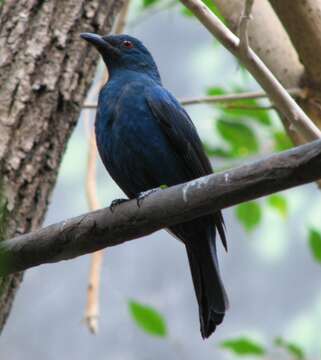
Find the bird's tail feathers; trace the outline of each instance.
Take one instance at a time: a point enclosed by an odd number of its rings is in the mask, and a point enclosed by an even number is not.
[[[210,236],[202,242],[203,238],[196,244],[198,245],[185,243],[187,251],[194,286],[199,306],[199,312],[201,333],[203,338],[208,338],[215,330],[217,325],[219,325],[223,320],[226,311],[228,307],[228,299],[220,277],[216,252],[215,241],[215,237]]]

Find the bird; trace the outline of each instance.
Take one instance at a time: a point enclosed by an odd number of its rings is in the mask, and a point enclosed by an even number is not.
[[[92,33],[81,33],[80,36],[98,50],[108,70],[109,78],[99,93],[95,124],[95,130],[98,152],[107,171],[129,199],[137,198],[141,194],[164,185],[171,186],[213,173],[210,162],[205,153],[200,138],[192,121],[177,99],[163,86],[157,66],[151,54],[141,41],[127,34],[102,36]],[[224,220],[221,211],[170,227],[168,231],[182,242],[186,249],[199,310],[200,330],[203,339],[208,338],[222,322],[228,306],[228,299],[221,279],[216,248],[216,234],[219,233],[223,246],[227,249]]]

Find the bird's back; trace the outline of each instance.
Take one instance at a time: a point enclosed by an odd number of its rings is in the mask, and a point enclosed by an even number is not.
[[[99,103],[96,121],[96,129],[97,145],[104,164],[110,174],[128,196],[132,198],[142,192],[165,184],[169,186],[190,180],[188,173],[177,154],[173,150],[166,136],[161,129],[147,103],[145,95],[149,89],[158,85],[152,81],[148,81],[144,78],[134,78],[129,81],[109,84],[102,91],[99,98]]]

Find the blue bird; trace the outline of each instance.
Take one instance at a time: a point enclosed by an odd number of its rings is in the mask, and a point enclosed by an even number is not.
[[[90,33],[82,33],[81,37],[96,47],[100,53],[109,71],[109,80],[101,90],[99,96],[95,127],[98,150],[106,169],[114,180],[131,200],[141,193],[165,184],[169,186],[179,184],[212,173],[211,165],[203,150],[201,141],[191,120],[174,96],[163,87],[157,67],[151,55],[142,42],[135,38],[127,35],[100,36]],[[170,227],[169,231],[184,243],[186,248],[196,295],[198,302],[201,334],[203,338],[209,337],[223,320],[229,303],[220,276],[216,248],[216,229],[226,249],[226,241],[223,218],[220,211],[211,215],[202,217],[189,222]]]

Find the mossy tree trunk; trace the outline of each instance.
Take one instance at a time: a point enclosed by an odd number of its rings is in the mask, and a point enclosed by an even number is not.
[[[11,237],[35,229],[41,225],[48,205],[49,198],[57,177],[57,173],[66,144],[79,116],[80,109],[86,93],[92,80],[98,58],[97,53],[78,37],[80,32],[89,31],[106,33],[110,31],[114,18],[122,4],[121,0],[5,0],[0,9],[0,178],[1,182],[0,193],[0,238]],[[0,279],[0,333],[3,328],[10,311],[13,300],[22,278],[22,274],[16,274]]]

